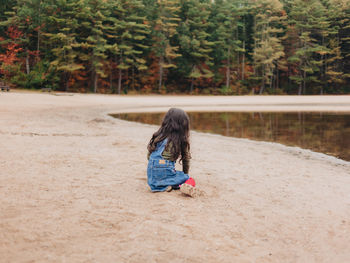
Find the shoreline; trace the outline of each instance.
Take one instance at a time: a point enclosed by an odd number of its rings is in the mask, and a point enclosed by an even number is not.
[[[20,262],[24,261],[47,262],[67,261],[74,262],[155,262],[159,261],[176,262],[346,262],[350,256],[350,195],[349,161],[344,164],[334,157],[277,143],[257,141],[191,131],[191,146],[192,156],[190,172],[205,195],[198,198],[187,198],[175,190],[169,193],[151,194],[146,181],[146,145],[156,126],[115,119],[107,114],[136,109],[167,109],[172,106],[207,110],[214,107],[248,109],[255,103],[261,108],[274,103],[289,103],[288,109],[298,107],[296,103],[302,104],[313,103],[309,108],[322,110],[335,107],[339,102],[342,112],[350,111],[350,96],[305,97],[301,98],[261,97],[114,96],[87,94],[75,94],[71,96],[54,96],[42,93],[9,92],[0,94],[0,157],[0,232],[2,236],[0,243],[0,252],[5,262]]]
[[[306,156],[312,155],[312,157],[317,159],[322,160],[328,161],[337,165],[342,165],[350,167],[350,161],[344,160],[335,156],[321,152],[319,152],[297,146],[288,145],[278,142],[258,140],[240,137],[227,136],[220,134],[213,133],[194,130],[191,130],[191,133],[195,133],[202,134],[209,136],[217,136],[226,138],[230,138],[234,140],[241,140],[249,142],[256,143],[265,144],[267,147],[271,145],[277,146],[283,148],[287,151],[298,153],[302,152]],[[108,118],[112,118],[112,120],[116,119],[130,123],[154,128],[156,130],[159,125],[150,124],[134,121],[126,120],[111,116],[108,113]],[[130,113],[129,111],[127,112],[122,111],[118,113]],[[162,113],[165,111],[161,111],[158,113]],[[137,111],[131,113],[137,113]],[[152,111],[151,113],[156,113]]]

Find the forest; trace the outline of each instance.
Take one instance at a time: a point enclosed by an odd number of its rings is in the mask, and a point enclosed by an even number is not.
[[[350,94],[350,0],[142,0],[0,0],[0,80],[16,88],[37,89],[47,88],[59,91],[117,94],[145,94],[149,93],[238,95],[247,94]]]

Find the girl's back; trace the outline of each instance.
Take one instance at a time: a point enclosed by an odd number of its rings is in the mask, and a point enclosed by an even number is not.
[[[167,191],[178,188],[189,179],[188,175],[190,154],[189,133],[189,119],[186,113],[182,109],[171,108],[164,117],[162,124],[158,131],[154,133],[148,145],[148,159],[149,159],[147,171],[148,183],[153,192],[162,191]],[[175,171],[175,163],[178,158],[183,165],[183,171]]]

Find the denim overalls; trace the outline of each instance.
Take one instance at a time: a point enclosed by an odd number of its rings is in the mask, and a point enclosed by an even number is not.
[[[167,143],[167,138],[157,144],[156,150],[152,152],[149,158],[148,166],[147,171],[148,183],[150,187],[153,192],[165,191],[168,186],[178,186],[186,181],[190,177],[182,171],[175,171],[175,161],[165,160],[162,156],[163,152]]]

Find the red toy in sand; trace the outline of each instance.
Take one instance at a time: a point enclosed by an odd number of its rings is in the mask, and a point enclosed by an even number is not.
[[[195,187],[196,183],[195,185],[195,180],[194,179],[190,177],[187,181],[184,182],[184,184],[188,184],[194,187]]]

